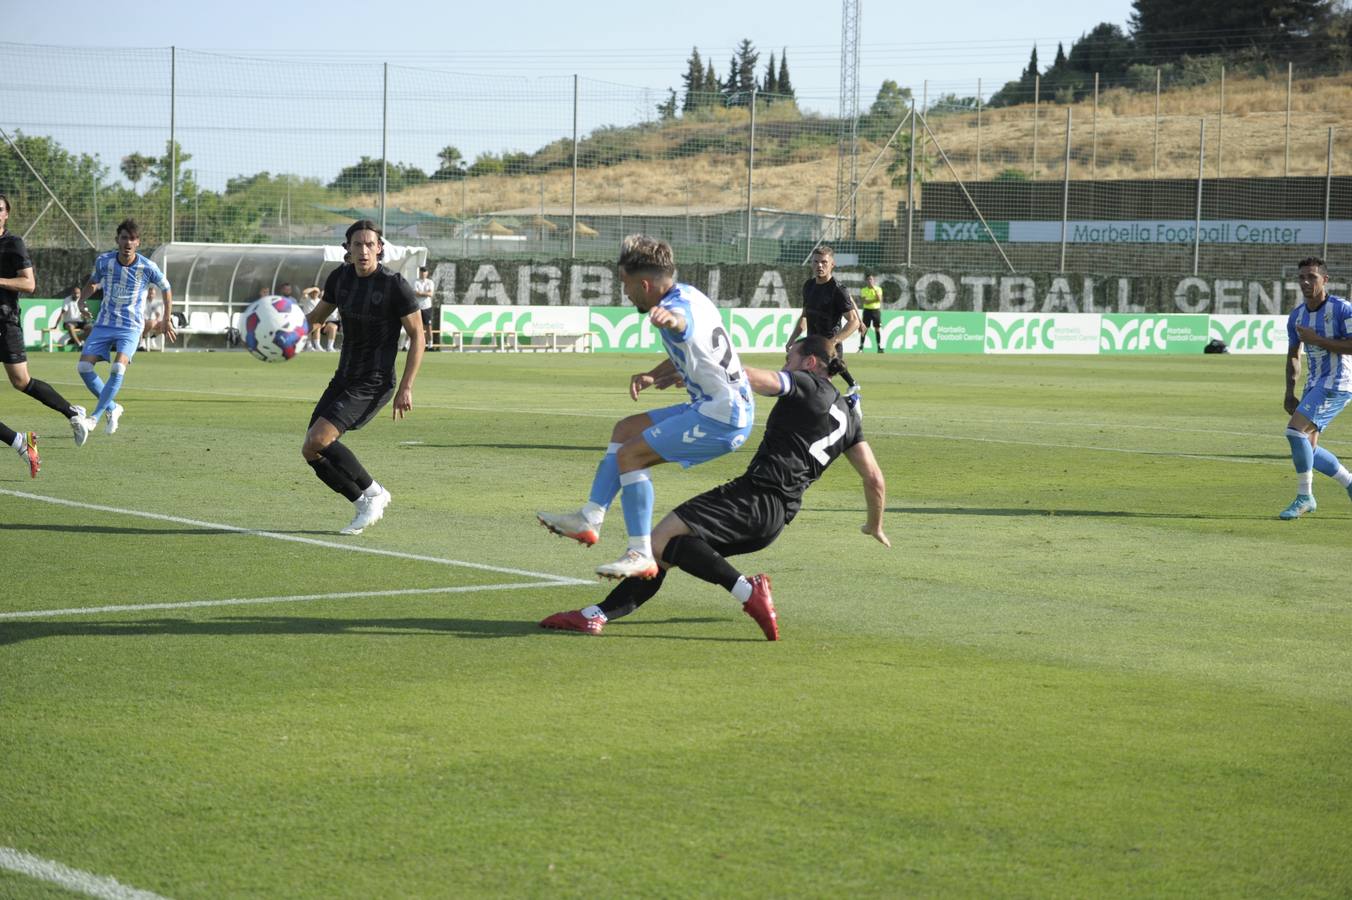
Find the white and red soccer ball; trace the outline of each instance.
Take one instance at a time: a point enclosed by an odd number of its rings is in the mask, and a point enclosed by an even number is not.
[[[255,357],[265,362],[276,362],[289,360],[299,352],[310,330],[305,314],[294,301],[286,297],[272,295],[257,299],[246,308],[243,314],[243,336],[246,349]]]

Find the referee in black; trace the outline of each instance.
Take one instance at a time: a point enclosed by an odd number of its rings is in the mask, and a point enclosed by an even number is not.
[[[311,328],[320,326],[336,309],[340,315],[344,337],[337,370],[314,409],[301,453],[321,481],[354,503],[355,516],[340,534],[358,534],[381,518],[392,494],[374,480],[340,438],[347,432],[363,427],[394,397],[393,417],[396,421],[412,409],[412,391],[424,350],[422,320],[414,292],[403,276],[380,264],[384,254],[383,233],[373,221],[362,219],[347,228],[344,245],[349,261],[332,272],[325,283],[323,297],[306,316]],[[395,390],[394,369],[401,330],[411,339],[402,378]]]
[[[788,341],[790,345],[801,335],[826,337],[833,345],[833,355],[829,370],[830,375],[840,375],[847,384],[847,402],[854,408],[858,403],[859,386],[845,366],[843,356],[845,339],[860,329],[860,317],[857,307],[847,292],[833,277],[835,263],[833,247],[823,244],[814,249],[811,259],[812,276],[803,286],[803,310],[792,330]]]
[[[625,578],[599,605],[552,615],[541,622],[540,627],[600,634],[607,620],[630,614],[658,592],[671,566],[728,590],[760,627],[768,641],[778,640],[778,624],[767,575],[744,576],[725,557],[758,551],[770,545],[799,512],[803,494],[842,453],[862,478],[868,515],[860,530],[888,547],[892,546],[883,529],[886,484],[869,444],[864,440],[860,417],[853,415],[826,373],[831,357],[830,340],[814,335],[790,345],[782,372],[745,367],[748,384],[757,394],[780,397],[767,419],[764,434],[755,456],[742,476],[682,503],[664,517],[652,533],[654,558],[659,561],[659,573],[654,579]]]

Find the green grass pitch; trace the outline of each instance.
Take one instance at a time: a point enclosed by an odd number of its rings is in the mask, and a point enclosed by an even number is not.
[[[408,420],[383,415],[347,442],[395,498],[383,521],[359,538],[336,536],[352,509],[315,479],[298,454],[303,431],[336,358],[318,353],[270,367],[239,353],[140,354],[128,375],[122,431],[77,449],[57,416],[6,387],[0,420],[42,433],[43,471],[35,482],[15,457],[0,457],[0,846],[168,897],[603,896],[1187,896],[1348,897],[1352,886],[1352,501],[1330,480],[1317,475],[1318,512],[1291,524],[1275,519],[1294,494],[1277,357],[1119,358],[852,356],[864,390],[866,431],[887,476],[889,551],[857,532],[865,510],[857,475],[841,461],[807,494],[804,511],[774,546],[739,565],[772,574],[783,639],[770,645],[725,592],[676,572],[655,601],[597,637],[539,631],[539,618],[604,597],[590,570],[624,548],[619,510],[590,551],[545,533],[532,513],[580,503],[614,419],[681,396],[626,397],[628,377],[658,357],[430,354]],[[742,471],[754,446],[701,468],[655,470],[658,513]],[[35,355],[31,369],[79,403],[89,402],[69,355]],[[64,896],[55,885],[0,868],[0,897]],[[1352,460],[1352,419],[1333,425],[1325,446]]]

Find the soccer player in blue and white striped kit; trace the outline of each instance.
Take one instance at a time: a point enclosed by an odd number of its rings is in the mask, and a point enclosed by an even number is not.
[[[1284,520],[1295,519],[1317,508],[1312,489],[1312,469],[1335,479],[1352,496],[1352,473],[1328,450],[1318,445],[1319,437],[1352,397],[1352,322],[1352,303],[1327,293],[1328,272],[1324,260],[1310,256],[1299,263],[1299,284],[1304,300],[1289,314],[1284,406],[1291,417],[1286,430],[1298,479],[1298,491],[1295,499],[1278,517]],[[1294,390],[1300,367],[1299,353],[1303,343],[1306,350],[1308,369],[1306,386],[1298,402]]]
[[[111,435],[117,431],[123,409],[115,400],[145,327],[145,302],[149,286],[156,285],[163,295],[164,309],[159,331],[171,342],[177,338],[172,322],[172,294],[168,279],[154,263],[137,252],[140,244],[139,225],[130,218],[118,224],[116,235],[118,250],[104,253],[96,258],[86,296],[102,290],[102,301],[91,332],[84,345],[77,370],[88,389],[99,399],[86,424],[92,430],[103,413],[107,413],[106,432]],[[110,360],[110,375],[105,383],[94,370],[94,363],[105,359]]]
[[[754,401],[739,358],[722,323],[721,313],[709,298],[690,285],[676,282],[674,257],[669,244],[643,235],[631,235],[623,240],[618,268],[625,295],[658,331],[668,358],[651,370],[631,377],[630,394],[635,401],[642,390],[684,384],[690,401],[627,417],[614,426],[610,443],[597,468],[587,503],[578,512],[538,513],[537,518],[548,530],[587,545],[596,543],[605,513],[617,493],[621,496],[629,550],[618,561],[597,567],[597,574],[609,578],[654,578],[659,572],[651,541],[654,495],[649,473],[650,466],[673,461],[687,468],[732,452],[748,439],[754,418]]]

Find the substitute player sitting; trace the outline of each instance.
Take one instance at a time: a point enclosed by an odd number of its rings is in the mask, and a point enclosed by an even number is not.
[[[628,550],[618,561],[597,567],[598,575],[611,578],[653,578],[660,572],[651,545],[651,524],[654,496],[649,469],[664,462],[677,462],[687,468],[730,453],[746,441],[754,419],[754,401],[737,354],[714,302],[690,285],[676,282],[673,253],[669,244],[640,234],[624,238],[617,269],[627,298],[657,327],[668,358],[654,369],[631,377],[630,395],[635,401],[644,389],[685,383],[690,401],[627,417],[614,426],[609,444],[596,471],[587,503],[578,512],[537,513],[538,520],[551,531],[589,546],[596,543],[607,509],[618,492],[620,496],[629,541]]]
[[[882,526],[886,483],[868,443],[863,438],[861,422],[831,383],[828,373],[833,351],[827,338],[813,335],[789,346],[784,371],[745,370],[750,385],[758,394],[781,397],[768,417],[760,446],[743,476],[679,505],[660,522],[653,534],[653,548],[662,564],[658,576],[650,580],[626,578],[599,605],[555,614],[541,621],[540,627],[599,634],[607,621],[631,613],[659,591],[668,568],[672,566],[728,590],[771,641],[779,639],[778,623],[768,575],[744,576],[725,557],[754,552],[770,545],[799,512],[803,494],[843,452],[863,481],[868,517],[860,531],[891,547]]]

